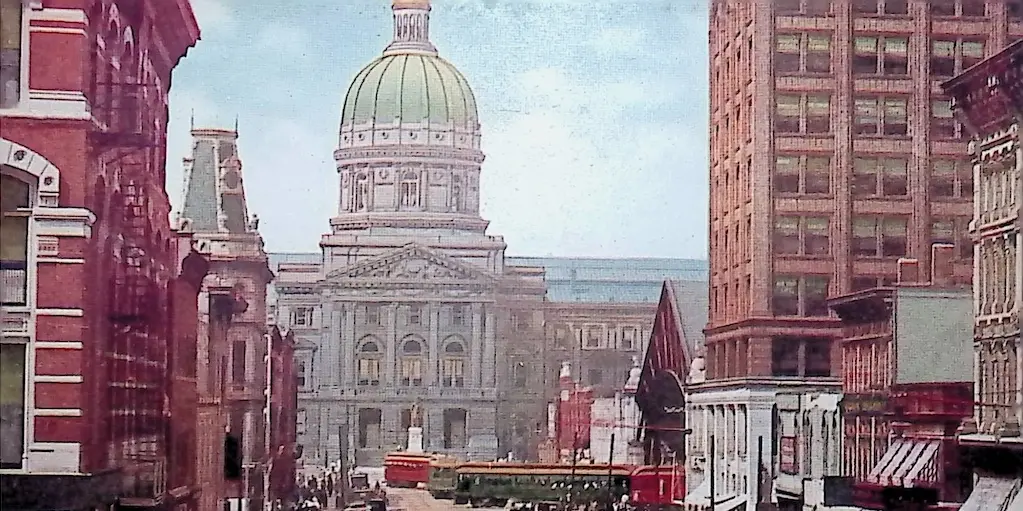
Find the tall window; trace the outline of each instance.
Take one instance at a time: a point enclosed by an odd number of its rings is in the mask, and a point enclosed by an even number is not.
[[[774,188],[777,193],[810,194],[830,194],[831,157],[821,156],[777,155],[775,165]]]
[[[976,17],[985,15],[985,0],[929,0],[928,4],[932,15],[939,16],[965,16]]]
[[[775,66],[776,71],[780,73],[829,73],[831,69],[831,35],[827,33],[804,33],[800,34],[778,34],[776,41]]]
[[[831,10],[832,0],[775,0],[774,4],[777,14],[787,15],[796,14],[819,15],[828,14]]]
[[[929,184],[931,197],[938,198],[954,198],[973,199],[973,166],[968,160],[940,159],[933,159]]]
[[[872,257],[898,257],[905,256],[907,252],[907,242],[908,226],[907,219],[903,217],[884,217],[858,216],[853,218],[853,244],[852,251],[855,256]]]
[[[23,4],[22,0],[0,0],[0,108],[9,108],[14,106],[18,103],[21,89],[21,49]]]
[[[382,412],[380,408],[360,408],[358,414],[358,443],[360,448],[379,449],[382,444],[381,432]]]
[[[247,345],[245,341],[234,341],[232,344],[232,381],[236,383],[242,383],[246,381],[246,363]]]
[[[400,186],[401,207],[418,207],[420,202],[419,179],[415,172],[409,171],[402,175]]]
[[[407,306],[407,315],[406,317],[407,325],[422,325],[422,306],[418,304],[411,304]]]
[[[826,217],[777,216],[775,222],[774,249],[775,254],[782,254],[812,256],[827,256],[830,252],[830,220]]]
[[[955,120],[949,100],[934,100],[931,104],[931,116],[930,129],[932,137],[940,139],[954,139],[962,137],[963,133],[962,126]]]
[[[443,413],[443,437],[444,447],[449,449],[466,447],[467,441],[467,413],[465,409],[445,409]]]
[[[930,74],[935,77],[950,77],[955,75],[983,60],[985,52],[985,45],[983,41],[966,39],[945,39],[941,40],[932,40],[930,63]]]
[[[818,134],[830,132],[830,96],[823,94],[798,95],[790,94],[777,94],[776,99],[775,130],[780,133],[795,133]]]
[[[875,75],[900,76],[908,74],[908,38],[891,36],[857,36],[854,41],[854,51],[853,70],[856,75]]]
[[[357,351],[357,371],[358,379],[357,384],[361,386],[380,386],[380,380],[382,351],[379,343],[371,338],[362,342]]]
[[[930,244],[940,243],[949,244],[956,246],[959,258],[964,259],[970,259],[973,257],[974,245],[969,233],[969,217],[961,218],[935,218],[932,222],[930,232]]]
[[[366,304],[364,308],[363,324],[369,326],[380,326],[381,322],[381,309],[379,304]]]
[[[816,275],[796,276],[779,275],[775,277],[772,304],[772,310],[776,316],[825,316],[829,314],[826,302],[830,280],[827,276]]]
[[[418,340],[414,339],[407,339],[402,345],[400,364],[400,371],[401,377],[400,384],[403,386],[421,386],[423,383],[423,378],[424,352],[422,343]]]
[[[26,350],[24,344],[6,344],[0,344],[0,468],[21,468],[23,452],[25,417],[25,364]]]
[[[451,307],[451,324],[455,326],[464,326],[466,323],[466,311],[467,307],[462,304],[452,304]]]
[[[360,173],[355,176],[355,181],[353,187],[353,210],[357,212],[368,210],[369,194],[369,177],[364,173]]]
[[[857,97],[855,101],[854,133],[860,135],[874,136],[881,135],[889,135],[904,136],[908,134],[908,107],[906,98],[896,97]]]
[[[622,330],[620,339],[619,348],[626,351],[632,351],[636,349],[637,328],[633,327],[623,327]]]
[[[449,340],[444,347],[444,357],[442,363],[442,385],[445,387],[463,387],[465,384],[465,366],[467,355],[464,345],[460,341],[454,340]]]
[[[523,389],[527,387],[528,381],[528,368],[525,362],[521,361],[514,361],[512,368],[512,379],[514,388]]]
[[[904,158],[874,157],[855,157],[853,168],[852,191],[853,197],[890,196],[904,196],[908,194],[908,160]]]
[[[0,290],[0,302],[4,305],[22,305],[26,304],[27,282],[28,226],[31,213],[31,195],[32,187],[26,182],[7,174],[0,174],[0,223],[0,277],[3,281]]]

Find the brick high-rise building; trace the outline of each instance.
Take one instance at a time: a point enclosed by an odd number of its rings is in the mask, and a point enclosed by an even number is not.
[[[714,0],[710,12],[710,108],[711,122],[710,219],[711,301],[706,350],[708,382],[693,389],[709,411],[750,425],[745,450],[764,437],[763,469],[752,463],[739,471],[750,481],[773,478],[779,502],[804,500],[798,478],[828,475],[838,466],[799,455],[814,443],[789,415],[799,415],[808,403],[831,404],[813,397],[837,394],[841,362],[835,340],[837,322],[826,306],[825,298],[894,281],[898,257],[913,257],[929,268],[930,246],[937,242],[956,244],[955,277],[963,282],[972,278],[972,247],[967,230],[972,213],[973,174],[967,156],[964,130],[953,117],[939,82],[979,61],[1023,32],[1023,10],[1017,0],[778,0],[767,2]],[[766,488],[755,491],[752,482],[717,484],[718,491],[764,499]],[[741,389],[747,394],[723,405],[722,396]],[[824,431],[821,438],[833,438],[833,431]]]

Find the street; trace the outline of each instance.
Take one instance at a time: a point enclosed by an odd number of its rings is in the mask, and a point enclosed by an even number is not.
[[[388,507],[388,511],[439,511],[462,510],[470,509],[468,505],[456,505],[450,500],[442,500],[434,499],[428,491],[420,489],[387,488],[387,493],[389,502]],[[498,510],[504,508],[472,508],[472,509],[485,511],[490,510]]]

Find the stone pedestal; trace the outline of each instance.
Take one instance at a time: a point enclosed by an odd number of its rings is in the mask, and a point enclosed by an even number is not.
[[[420,453],[424,452],[423,441],[424,441],[422,428],[413,426],[408,428],[408,441],[407,452],[414,453]]]

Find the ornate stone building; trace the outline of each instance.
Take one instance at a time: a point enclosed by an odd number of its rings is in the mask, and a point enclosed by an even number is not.
[[[977,186],[972,229],[975,254],[973,345],[974,349],[974,416],[964,422],[958,440],[974,464],[974,490],[961,509],[967,511],[986,509],[1019,509],[1023,501],[1023,433],[1023,380],[1020,373],[1023,362],[1020,352],[1020,304],[1023,299],[1023,254],[1020,250],[1021,175],[1023,171],[1023,145],[1020,133],[1023,122],[1023,37],[1002,51],[942,85],[952,97],[955,111],[971,132],[970,150]]]
[[[554,398],[560,361],[573,360],[588,378],[609,382],[624,381],[634,355],[642,351],[654,310],[654,303],[609,303],[611,299],[588,300],[600,293],[622,292],[623,302],[652,302],[664,277],[705,280],[705,264],[696,260],[687,265],[648,263],[647,273],[657,273],[652,294],[642,286],[618,289],[603,260],[559,261],[569,302],[554,310],[545,281],[549,259],[506,259],[504,238],[486,233],[488,222],[480,217],[480,175],[483,159],[475,96],[458,70],[440,57],[428,37],[430,5],[426,0],[393,2],[394,41],[355,77],[345,97],[336,159],[340,180],[338,215],[330,220],[332,231],[321,238],[322,254],[282,254],[275,267],[277,278],[271,292],[275,315],[295,332],[299,393],[298,433],[306,463],[324,464],[345,452],[346,461],[376,465],[387,451],[405,446],[413,404],[423,409],[425,448],[466,458],[490,459],[510,453],[521,459],[535,458],[537,444],[544,436],[547,401]],[[554,359],[549,348],[557,337],[561,347]],[[600,366],[615,372],[590,371]]]

